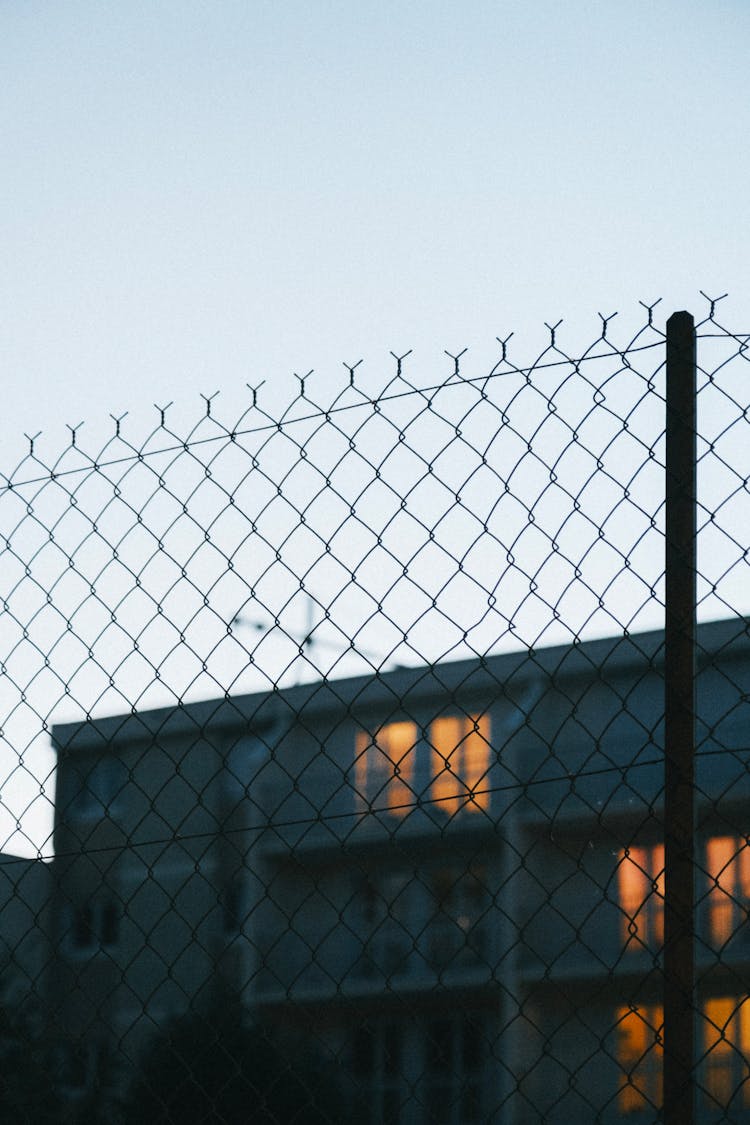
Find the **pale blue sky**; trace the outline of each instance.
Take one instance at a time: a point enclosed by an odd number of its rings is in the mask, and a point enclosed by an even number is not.
[[[316,368],[317,389],[337,386],[343,360],[366,359],[361,375],[378,384],[390,351],[413,347],[420,370],[444,370],[443,350],[467,346],[476,373],[492,357],[495,335],[517,331],[519,361],[544,342],[543,321],[565,317],[571,348],[593,333],[597,311],[634,316],[638,299],[664,298],[662,309],[699,306],[698,289],[730,293],[725,319],[740,328],[750,321],[750,271],[747,252],[750,7],[742,0],[706,2],[547,2],[272,2],[252,1],[3,2],[0,6],[2,176],[0,180],[0,362],[3,371],[5,468],[23,446],[15,436],[42,429],[52,447],[65,440],[64,422],[94,425],[113,413],[175,399],[196,410],[198,391],[221,391],[228,412],[244,383],[267,379],[266,395],[287,397],[293,372]]]
[[[750,277],[746,238],[750,124],[747,57],[750,8],[746,2],[554,2],[376,3],[159,0],[121,2],[0,0],[0,361],[3,399],[0,474],[9,474],[28,446],[22,434],[43,431],[37,452],[51,462],[70,439],[65,425],[87,421],[80,443],[96,453],[113,428],[107,414],[131,413],[124,426],[139,445],[154,406],[174,400],[177,427],[201,414],[200,392],[222,391],[214,410],[232,423],[250,398],[244,384],[265,382],[262,401],[275,416],[296,388],[292,373],[316,369],[307,389],[319,399],[331,398],[347,378],[341,363],[365,358],[356,380],[376,391],[392,372],[391,350],[414,349],[408,373],[432,383],[452,368],[443,351],[468,347],[465,373],[482,375],[498,358],[496,338],[515,330],[511,358],[522,365],[546,345],[544,322],[566,318],[558,339],[575,354],[598,333],[597,313],[622,312],[612,331],[621,338],[645,317],[637,302],[663,296],[660,317],[681,306],[703,312],[698,290],[731,294],[723,314],[729,326],[750,331]],[[50,795],[38,789],[53,760],[37,718],[58,703],[38,673],[40,650],[15,647],[16,679],[35,685],[30,714],[17,712],[12,676],[5,685],[17,729],[10,730],[0,843],[23,850],[46,840],[51,824]],[[78,708],[96,690],[95,671],[60,642],[54,656]],[[24,589],[13,590],[15,612],[32,622],[43,647],[43,622]],[[19,532],[13,542],[33,558],[44,590],[46,556]],[[23,497],[13,492],[6,519],[23,518]],[[127,700],[137,696],[129,671],[117,685]],[[54,492],[33,500],[43,523]],[[60,577],[55,597],[79,605]],[[118,663],[116,648],[101,634],[107,661]],[[18,816],[28,837],[13,836]],[[77,615],[79,631],[97,623]],[[4,581],[15,582],[10,558]]]

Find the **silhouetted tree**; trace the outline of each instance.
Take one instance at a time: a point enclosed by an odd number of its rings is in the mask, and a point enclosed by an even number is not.
[[[142,1060],[136,1083],[126,1103],[125,1120],[154,1125],[338,1125],[347,1118],[337,1097],[336,1083],[330,1066],[308,1049],[286,1043],[268,1029],[249,1025],[238,1002],[217,1003],[208,1013],[193,1012],[177,1020],[156,1038]]]
[[[97,1045],[82,1096],[76,1099],[65,1119],[67,1125],[124,1125],[123,1091],[127,1084],[127,1065],[114,1042],[109,1039],[103,1039]]]

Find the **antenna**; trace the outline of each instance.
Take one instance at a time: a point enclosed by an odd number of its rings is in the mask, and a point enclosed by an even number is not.
[[[355,648],[334,639],[328,639],[316,635],[316,630],[322,622],[315,623],[315,610],[316,602],[310,594],[305,593],[305,623],[302,635],[294,631],[285,630],[286,636],[290,639],[311,652],[315,649],[325,649],[343,654],[345,649],[349,649],[353,655],[363,657],[378,668],[382,661],[382,656],[357,644]],[[250,628],[257,632],[262,632],[268,629],[268,625],[259,619],[250,619],[239,613],[232,618],[231,625]]]

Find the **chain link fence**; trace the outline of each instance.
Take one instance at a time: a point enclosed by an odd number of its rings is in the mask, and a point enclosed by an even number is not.
[[[553,325],[535,362],[517,367],[507,338],[491,371],[473,375],[462,352],[432,381],[410,377],[410,355],[392,356],[391,376],[376,391],[360,365],[347,366],[340,394],[321,404],[307,375],[284,411],[267,408],[264,387],[249,388],[247,411],[229,425],[209,398],[192,429],[171,428],[169,408],[157,408],[153,430],[139,437],[120,419],[99,449],[87,448],[78,429],[50,458],[37,438],[0,488],[2,679],[0,1103],[9,1119],[37,1122],[370,1122],[374,1125],[473,1125],[480,1122],[676,1121],[664,1099],[663,1052],[688,1043],[690,1090],[679,1120],[750,1122],[750,818],[748,574],[748,336],[723,327],[714,300],[697,328],[697,557],[694,743],[691,903],[677,911],[665,813],[665,694],[672,674],[665,652],[666,338],[653,305],[633,337],[619,342],[608,317],[586,351],[567,354]],[[691,1019],[670,1027],[669,913],[688,924],[692,945],[681,997]]]

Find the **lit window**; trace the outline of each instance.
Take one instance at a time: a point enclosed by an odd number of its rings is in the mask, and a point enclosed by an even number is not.
[[[414,801],[413,780],[417,738],[416,724],[408,721],[390,723],[382,727],[373,735],[360,730],[356,737],[355,786],[360,806],[365,809],[371,805],[378,809],[384,808],[396,816],[405,816]]]
[[[732,937],[740,925],[748,920],[748,909],[750,905],[750,851],[744,838],[731,836],[713,837],[707,841],[706,858],[707,871],[711,881],[709,893],[709,931],[711,940],[717,945],[722,946]]]
[[[622,910],[621,923],[621,936],[623,943],[631,949],[647,948],[653,951],[662,947],[664,938],[664,847],[662,843],[648,846],[629,846],[620,852],[618,858],[618,880],[619,902]]]
[[[734,1098],[736,1104],[750,1105],[750,1067],[747,1061],[750,1051],[750,1001],[733,997],[710,998],[704,1006],[704,1045],[705,1053],[703,1087],[706,1102],[715,1108],[727,1109]]]
[[[444,716],[434,721],[429,727],[429,738],[431,746],[431,796],[446,813],[454,815],[460,808],[475,813],[490,806],[487,776],[490,762],[489,719],[487,715],[477,716]]]
[[[617,1012],[616,1059],[623,1072],[618,1093],[618,1107],[621,1113],[628,1114],[661,1107],[662,1097],[662,1067],[663,1047],[662,1043],[663,1009],[661,1005],[643,1005],[632,1007],[620,1007]]]
[[[750,1004],[747,997],[724,997],[709,998],[702,1006],[703,1028],[703,1057],[701,1087],[706,1103],[714,1109],[727,1110],[731,1107],[750,1106]],[[661,1107],[663,1049],[662,1045],[663,1009],[661,1005],[641,1005],[634,1007],[621,1007],[617,1012],[616,1059],[623,1072],[618,1095],[618,1106],[621,1113],[628,1114]]]

